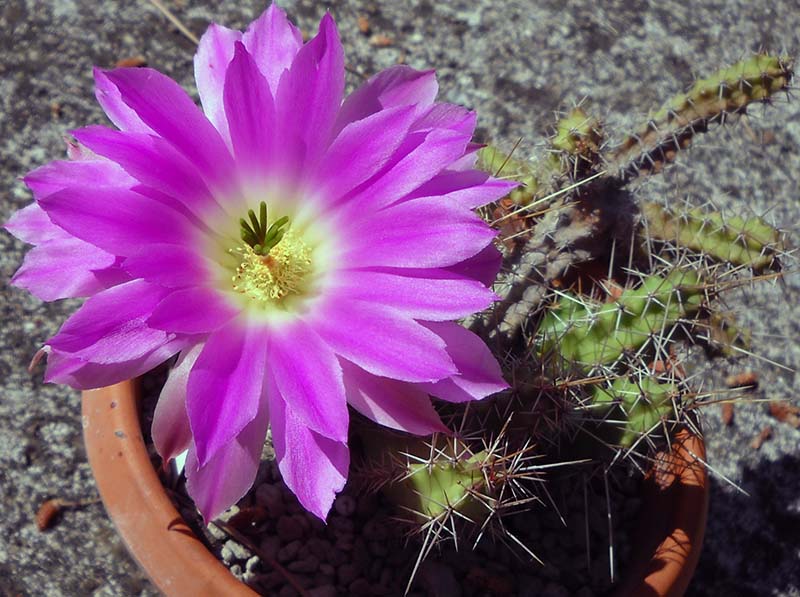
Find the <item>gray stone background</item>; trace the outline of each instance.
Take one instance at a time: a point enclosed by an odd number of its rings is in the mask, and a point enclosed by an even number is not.
[[[619,135],[672,93],[686,88],[696,74],[705,74],[760,47],[799,51],[800,7],[796,0],[706,0],[691,2],[664,0],[557,0],[359,1],[319,2],[301,0],[283,3],[303,29],[310,31],[328,7],[339,23],[350,67],[367,74],[402,60],[415,67],[438,69],[442,99],[474,107],[480,114],[478,137],[509,147],[521,137],[521,153],[532,151],[551,122],[553,111],[586,98],[588,107]],[[41,372],[27,373],[29,358],[78,304],[73,300],[46,304],[7,284],[26,248],[4,232],[0,236],[0,283],[2,287],[2,330],[0,334],[0,595],[153,595],[154,591],[126,554],[99,504],[67,513],[55,528],[42,534],[35,529],[34,512],[44,498],[87,499],[97,494],[82,446],[78,394],[70,389],[41,384]],[[145,1],[44,0],[3,0],[0,13],[0,220],[32,199],[19,178],[32,168],[63,155],[62,135],[72,127],[106,122],[92,95],[91,66],[111,67],[118,59],[139,55],[192,91],[192,45]],[[737,405],[734,426],[723,427],[717,406],[704,409],[711,465],[750,494],[742,494],[718,477],[714,479],[706,545],[689,595],[800,595],[800,431],[771,419],[760,399],[796,399],[800,383],[795,373],[755,359],[710,365],[699,359],[697,380],[707,388],[719,388],[726,373],[755,369],[762,383],[752,402]],[[641,189],[644,196],[710,200],[733,212],[768,213],[798,247],[798,179],[800,171],[800,102],[780,100],[774,108],[753,111],[747,122],[704,137],[673,168]],[[752,326],[756,353],[794,369],[799,366],[800,276],[791,272],[782,282],[740,292],[729,302],[742,321]],[[211,20],[241,29],[265,7],[261,0],[226,2],[175,0],[166,2],[194,33],[201,34]],[[357,16],[368,15],[374,33],[390,36],[393,45],[377,49],[357,28]],[[757,452],[749,442],[766,424],[774,427],[773,437]]]

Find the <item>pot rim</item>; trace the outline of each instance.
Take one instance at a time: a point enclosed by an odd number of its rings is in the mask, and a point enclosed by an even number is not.
[[[129,552],[157,587],[166,595],[191,595],[195,597],[253,597],[258,594],[235,578],[192,531],[175,508],[165,491],[152,464],[141,433],[138,410],[138,383],[133,379],[118,384],[82,392],[82,425],[87,454],[105,508]]]
[[[83,430],[88,458],[106,510],[131,554],[158,588],[167,595],[252,597],[258,594],[235,578],[195,535],[172,504],[153,467],[142,437],[138,409],[138,381],[130,380],[103,388],[84,391],[82,395]],[[702,437],[683,427],[674,435],[671,452],[657,455],[655,467],[645,480],[641,520],[633,544],[647,547],[638,549],[621,582],[614,591],[615,597],[679,597],[684,594],[698,563],[706,525],[709,496],[708,476],[705,464],[705,446]]]

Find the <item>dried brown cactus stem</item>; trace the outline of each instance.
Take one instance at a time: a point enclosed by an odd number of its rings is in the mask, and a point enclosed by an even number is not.
[[[636,205],[629,194],[614,187],[608,180],[600,179],[580,191],[577,196],[560,198],[535,222],[527,242],[515,252],[498,278],[495,290],[502,299],[484,319],[485,335],[490,344],[500,341],[506,346],[514,345],[530,316],[541,308],[551,289],[579,266],[594,261],[601,261],[608,256],[616,243],[621,250],[630,242],[637,213]]]

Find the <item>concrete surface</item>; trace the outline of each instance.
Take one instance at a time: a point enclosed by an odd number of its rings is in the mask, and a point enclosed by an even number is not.
[[[707,73],[757,47],[799,50],[800,9],[796,0],[703,0],[690,3],[666,0],[509,0],[460,0],[456,2],[366,0],[329,2],[300,1],[284,3],[301,27],[311,31],[327,6],[339,21],[350,67],[367,74],[401,60],[419,68],[438,68],[442,98],[476,108],[480,112],[479,137],[511,146],[521,136],[523,152],[532,148],[558,108],[588,97],[590,109],[605,119],[610,129],[621,132],[672,92],[683,89],[696,73]],[[5,234],[0,234],[0,283],[3,287],[0,365],[0,595],[154,595],[154,590],[130,562],[98,504],[67,513],[54,529],[39,534],[32,517],[43,498],[87,499],[96,493],[82,446],[78,394],[70,389],[42,385],[40,371],[31,376],[25,369],[31,356],[75,306],[74,300],[45,304],[6,283],[21,261],[26,247]],[[71,128],[105,120],[92,95],[91,68],[138,54],[191,90],[193,46],[146,2],[71,0],[4,0],[0,14],[0,220],[31,200],[19,179],[27,170],[63,155],[62,135]],[[717,406],[705,409],[711,466],[750,493],[747,497],[719,478],[714,480],[706,547],[689,595],[800,595],[800,431],[770,419],[762,402],[737,405],[735,425],[722,427]],[[755,137],[742,125],[703,138],[677,165],[642,189],[645,196],[708,198],[734,212],[767,212],[799,244],[800,102],[784,102],[748,120]],[[730,306],[755,330],[755,352],[795,369],[800,365],[797,337],[800,318],[800,276],[791,273],[780,285],[769,284],[739,293]],[[166,3],[199,35],[211,19],[241,29],[265,7],[261,1],[220,2],[177,0]],[[795,373],[757,360],[709,365],[706,387],[719,387],[725,372],[754,368],[762,375],[758,398],[796,398],[800,382]],[[356,26],[358,14],[368,14],[374,32],[393,38],[391,47],[374,48]],[[758,452],[749,447],[750,439],[771,423],[775,435]],[[758,143],[762,132],[770,132],[768,144]]]

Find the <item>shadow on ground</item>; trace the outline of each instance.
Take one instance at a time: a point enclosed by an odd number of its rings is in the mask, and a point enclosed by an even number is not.
[[[711,503],[705,541],[697,575],[686,595],[690,597],[800,595],[800,568],[792,565],[793,561],[788,552],[798,551],[797,540],[800,535],[800,456],[786,455],[775,461],[761,460],[755,468],[748,466],[742,470],[740,486],[751,495],[744,495],[720,479],[713,478],[711,486]]]

